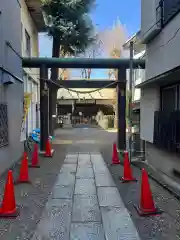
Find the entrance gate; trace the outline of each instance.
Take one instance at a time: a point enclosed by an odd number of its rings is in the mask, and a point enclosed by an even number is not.
[[[133,69],[141,67],[143,70],[145,67],[145,60],[141,59],[93,59],[71,58],[23,58],[22,62],[23,68],[40,68],[40,122],[41,132],[40,147],[41,151],[45,151],[45,143],[48,138],[49,134],[49,123],[48,90],[48,84],[52,84],[58,88],[64,87],[67,88],[102,88],[107,85],[110,88],[117,88],[117,131],[118,129],[117,138],[117,143],[118,149],[124,151],[126,148],[126,69],[130,68],[130,65]],[[68,80],[64,81],[56,79],[48,79],[48,68],[83,68],[106,69],[118,69],[118,81],[107,81],[75,80]]]

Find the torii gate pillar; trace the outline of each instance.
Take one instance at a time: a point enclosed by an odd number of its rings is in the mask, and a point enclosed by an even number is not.
[[[40,68],[40,150],[42,153],[46,150],[45,149],[46,142],[49,136],[49,92],[48,88],[47,83],[44,79],[48,79],[48,68],[44,65],[43,64]]]
[[[126,149],[126,69],[120,69],[118,70],[118,74],[117,93],[117,147],[120,152],[124,152]],[[121,83],[123,82],[124,84]]]

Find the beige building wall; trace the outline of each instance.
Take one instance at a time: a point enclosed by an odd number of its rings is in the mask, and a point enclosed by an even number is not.
[[[24,0],[22,0],[20,1],[21,5],[21,24],[22,30],[22,56],[24,57],[28,57],[28,54],[26,50],[26,45],[25,30],[27,31],[30,37],[31,41],[31,56],[36,57],[40,56],[39,55],[38,42],[38,32],[34,23],[29,12],[26,4]],[[33,69],[35,68],[30,69],[26,68],[25,71],[36,81],[38,81],[39,69]]]
[[[24,77],[23,75],[24,83],[24,92],[29,93],[31,93],[31,101],[26,122],[26,128],[27,133],[31,133],[34,128],[39,127],[39,111],[37,111],[37,103],[39,103],[39,69],[31,68],[25,68],[24,71]],[[38,32],[34,22],[29,12],[26,4],[24,0],[20,0],[21,6],[21,28],[22,50],[22,56],[25,57],[38,57],[39,55],[38,40]],[[27,50],[27,34],[29,35],[30,43],[30,48],[28,52]]]

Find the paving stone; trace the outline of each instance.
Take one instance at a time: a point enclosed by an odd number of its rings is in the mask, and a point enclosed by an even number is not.
[[[93,168],[95,175],[98,174],[107,174],[109,171],[103,159],[101,158],[99,158],[99,154],[97,159],[95,158],[91,159],[91,160],[93,167]]]
[[[92,179],[76,179],[75,190],[75,194],[90,195],[94,195],[96,194],[96,190],[94,180]]]
[[[91,165],[90,156],[90,154],[79,154],[78,159],[78,165]]]
[[[105,240],[103,230],[101,223],[72,223],[71,225],[71,229],[70,240]]]
[[[88,168],[85,166],[81,166],[83,167],[78,167],[77,169],[76,178],[94,178],[94,175],[92,167],[88,167]]]
[[[95,182],[97,187],[105,186],[107,187],[111,187],[115,186],[115,184],[109,172],[106,174],[96,174],[95,177]]]
[[[60,170],[60,172],[64,172],[67,173],[67,172],[71,173],[75,173],[76,172],[77,164],[71,164],[65,163],[67,164],[63,164]]]
[[[78,160],[81,160],[79,161],[84,160],[90,160],[90,153],[79,153],[78,158]]]
[[[71,200],[63,199],[58,199],[58,201],[56,201],[57,205],[58,206],[52,206],[52,204],[47,204],[45,210],[39,223],[36,231],[32,239],[33,240],[49,240],[47,239],[65,240],[69,239],[70,225],[71,214],[72,202]],[[53,200],[52,203],[54,202]]]
[[[140,238],[134,225],[126,208],[121,209],[123,208],[105,207],[101,207],[101,209],[103,224],[104,228],[105,236],[107,240],[111,239],[126,240],[140,240]]]
[[[73,154],[69,153],[66,155],[66,158],[78,158],[78,153],[71,153]]]
[[[123,201],[122,200],[119,194],[119,192],[117,188],[115,187],[98,187],[97,190],[98,198],[100,207],[101,206],[105,206],[120,207],[124,207]]]
[[[91,160],[95,160],[98,161],[101,160],[99,161],[103,160],[104,161],[102,156],[101,153],[97,152],[98,153],[91,153]]]
[[[63,172],[61,173],[60,173],[55,184],[56,185],[64,185],[62,186],[74,185],[75,183],[75,174],[71,173],[67,173]]]
[[[73,210],[72,217],[72,221],[75,222],[86,222],[101,221],[101,215],[96,195],[89,195],[91,196],[85,195],[75,195],[74,198]]]
[[[67,164],[77,164],[77,157],[75,158],[65,158],[64,163]]]
[[[56,185],[53,189],[52,196],[52,198],[57,199],[55,198],[71,199],[73,195],[74,189],[74,185],[66,186],[60,186]]]

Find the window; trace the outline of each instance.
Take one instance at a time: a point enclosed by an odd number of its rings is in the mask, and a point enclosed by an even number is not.
[[[26,53],[30,58],[31,54],[31,40],[29,35],[27,31],[25,29],[25,39],[26,49]]]
[[[174,111],[178,109],[178,99],[177,101],[178,97],[178,90],[179,86],[177,85],[168,87],[162,89],[161,94],[161,104],[162,108],[161,110],[167,113],[169,113]]]

